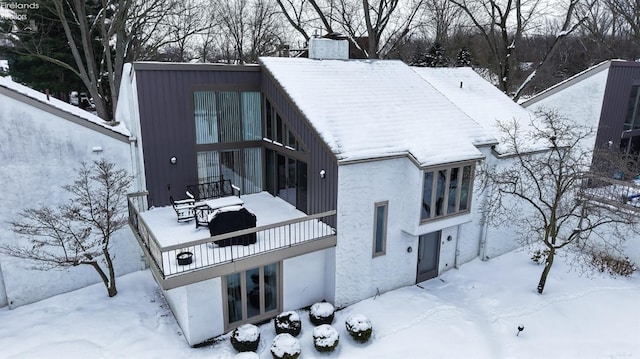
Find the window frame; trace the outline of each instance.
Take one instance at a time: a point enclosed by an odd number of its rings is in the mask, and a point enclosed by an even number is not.
[[[385,255],[386,253],[386,247],[388,227],[389,201],[382,201],[374,203],[373,228],[372,255],[373,258]],[[380,208],[384,208],[384,215],[382,225],[382,231],[380,240],[381,242],[381,250],[377,252],[378,236],[378,211]]]
[[[273,317],[278,313],[282,311],[283,295],[283,280],[282,265],[280,261],[273,263],[268,263],[236,272],[221,276],[221,283],[223,311],[223,315],[225,331],[230,331],[244,324],[260,322]],[[240,274],[240,286],[242,315],[242,319],[234,322],[229,322],[229,314],[228,287],[227,276]],[[246,272],[259,268],[259,281],[258,286],[260,288],[260,314],[249,318],[246,308],[249,300],[249,293],[247,293]],[[265,280],[265,267],[276,264],[276,291],[277,297],[274,309],[266,311],[264,284]]]
[[[420,203],[420,208],[419,223],[422,224],[442,219],[465,214],[470,213],[471,210],[476,161],[468,161],[457,163],[424,168],[422,170],[422,193]],[[426,190],[425,179],[430,172],[431,174],[431,186],[430,211],[427,217],[423,217],[423,207]],[[438,194],[438,174],[443,171],[445,172],[444,191],[442,194],[442,203],[441,214],[438,214],[438,209],[436,205]],[[455,208],[451,213],[449,210],[451,179],[451,175],[457,167],[457,172],[455,194]],[[464,172],[466,167],[469,167],[469,180],[466,207],[465,209],[461,209],[462,192],[464,180]]]

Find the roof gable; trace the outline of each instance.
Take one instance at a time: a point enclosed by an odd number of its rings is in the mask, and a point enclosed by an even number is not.
[[[405,64],[399,61],[379,60],[319,60],[284,58],[261,58],[260,61],[300,110],[341,163],[366,159],[403,155],[412,157],[423,166],[481,158],[482,154],[475,146],[496,143],[495,138]]]

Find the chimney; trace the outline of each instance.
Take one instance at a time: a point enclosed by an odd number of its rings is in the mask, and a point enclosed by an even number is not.
[[[315,38],[311,38],[309,41],[309,59],[327,60],[330,59],[349,60],[349,41],[345,39],[316,38]]]

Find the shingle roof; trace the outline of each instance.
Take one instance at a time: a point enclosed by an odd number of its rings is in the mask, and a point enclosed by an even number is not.
[[[261,63],[280,85],[341,162],[406,154],[414,157],[421,166],[425,166],[481,158],[482,154],[475,146],[496,143],[495,137],[461,110],[408,66],[399,61],[381,60],[316,60],[297,58],[260,58]]]

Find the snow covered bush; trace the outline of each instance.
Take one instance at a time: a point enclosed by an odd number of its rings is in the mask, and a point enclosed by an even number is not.
[[[621,276],[628,277],[632,275],[636,269],[635,265],[630,261],[628,257],[621,259],[605,253],[591,253],[591,264],[599,271],[603,273],[607,271],[610,275],[617,276]]]
[[[301,347],[299,342],[296,338],[291,335],[287,333],[279,334],[274,338],[271,348],[272,357],[275,359],[295,359],[299,357],[301,353]]]
[[[366,316],[359,314],[353,314],[347,318],[345,323],[347,331],[354,340],[360,343],[365,343],[370,339],[372,332],[372,325],[370,321]]]
[[[277,316],[274,321],[275,330],[276,334],[288,333],[295,337],[299,335],[301,331],[301,320],[297,312],[292,311],[288,311],[282,313]]]
[[[333,352],[339,343],[339,335],[336,329],[334,329],[331,325],[327,324],[322,324],[322,325],[315,327],[313,333],[314,345],[316,349],[320,352]]]
[[[260,339],[260,332],[258,327],[254,325],[250,324],[245,324],[235,329],[233,332],[230,340],[232,345],[237,351],[241,352],[256,351],[258,347]]]
[[[310,320],[313,325],[317,326],[323,324],[330,324],[333,322],[335,309],[333,305],[327,302],[320,302],[312,305],[309,314]]]

